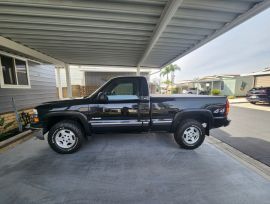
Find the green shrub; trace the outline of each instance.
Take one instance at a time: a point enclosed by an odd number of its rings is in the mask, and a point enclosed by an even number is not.
[[[227,96],[228,99],[234,99],[236,97],[234,96],[230,95],[232,96]]]
[[[172,89],[172,94],[178,94],[179,92],[179,87],[176,87]]]
[[[218,95],[222,92],[218,89],[213,89],[211,93],[213,94],[211,95]]]
[[[10,123],[5,123],[5,119],[4,118],[0,118],[0,136],[11,126],[12,126],[15,121],[9,122]]]

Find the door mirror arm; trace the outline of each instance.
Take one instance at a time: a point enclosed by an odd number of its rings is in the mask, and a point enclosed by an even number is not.
[[[108,103],[108,97],[105,93],[101,92],[100,91],[97,97],[97,100],[102,103]]]

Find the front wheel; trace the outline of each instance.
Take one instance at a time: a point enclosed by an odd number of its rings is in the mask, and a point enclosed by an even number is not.
[[[174,138],[176,142],[181,148],[188,149],[194,149],[199,147],[203,142],[205,138],[205,130],[201,123],[195,120],[189,119],[190,120],[186,120],[179,124],[178,128],[177,129],[174,134]]]
[[[75,121],[65,120],[57,123],[50,129],[48,136],[48,142],[51,148],[58,153],[63,154],[68,154],[73,153],[79,150],[83,142],[84,138],[83,132],[81,126]]]

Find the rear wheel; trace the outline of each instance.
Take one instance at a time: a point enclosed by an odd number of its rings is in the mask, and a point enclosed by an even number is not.
[[[51,148],[58,153],[64,154],[68,154],[73,153],[79,150],[84,140],[84,135],[81,127],[80,124],[75,121],[68,120],[64,120],[57,123],[50,129],[48,136],[48,142]]]
[[[188,149],[194,149],[200,146],[203,142],[205,138],[205,130],[201,123],[195,120],[189,119],[190,120],[186,120],[179,124],[178,128],[177,129],[174,134],[174,138],[176,142],[181,148]]]
[[[256,102],[249,102],[252,104],[256,104]]]

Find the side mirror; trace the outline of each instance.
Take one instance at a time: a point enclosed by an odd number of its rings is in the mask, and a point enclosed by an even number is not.
[[[102,92],[100,92],[97,97],[98,101],[103,103],[107,103],[108,102],[108,98],[106,94]]]

